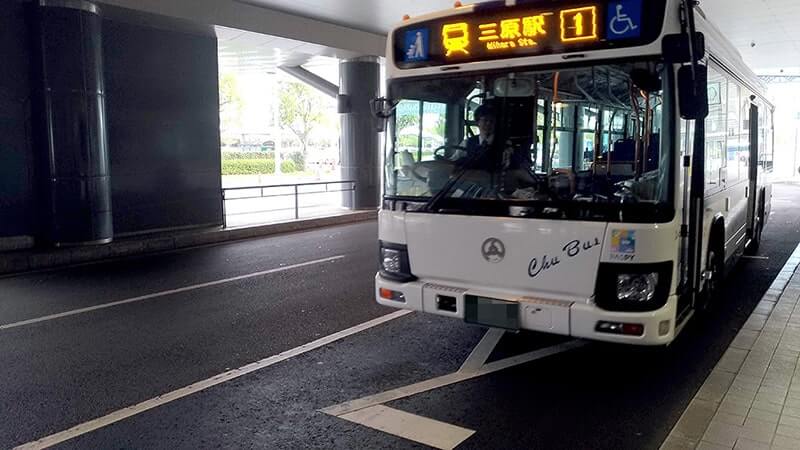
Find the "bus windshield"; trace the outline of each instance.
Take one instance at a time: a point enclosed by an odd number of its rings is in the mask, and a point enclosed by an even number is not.
[[[517,215],[537,215],[535,206],[562,207],[567,211],[575,204],[604,216],[611,211],[617,217],[622,209],[630,206],[652,220],[654,211],[670,211],[672,162],[668,113],[664,113],[669,73],[665,65],[657,62],[639,62],[566,69],[557,71],[525,70],[394,81],[390,86],[390,97],[396,105],[390,125],[390,150],[386,157],[385,195],[391,199],[415,199],[427,211],[433,212],[502,214],[506,211],[515,211]]]

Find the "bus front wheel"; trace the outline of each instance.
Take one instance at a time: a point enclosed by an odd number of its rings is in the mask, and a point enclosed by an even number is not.
[[[756,254],[760,246],[764,223],[764,193],[762,192],[760,196],[760,200],[759,205],[751,238],[749,244],[746,249],[746,254],[751,255]]]
[[[745,250],[747,255],[755,255],[758,251],[760,244],[763,226],[763,220],[760,215],[756,219],[756,221],[750,242],[749,243]]]
[[[714,246],[709,249],[707,256],[707,268],[704,274],[705,283],[698,306],[698,311],[702,313],[707,311],[717,300],[720,294],[724,269],[724,260],[723,253]]]

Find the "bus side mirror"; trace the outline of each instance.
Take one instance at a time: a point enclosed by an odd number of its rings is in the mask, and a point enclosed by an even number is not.
[[[394,100],[383,97],[379,97],[370,101],[370,108],[372,113],[374,117],[385,120],[391,117],[394,113],[394,111],[397,106],[398,102]]]
[[[708,74],[706,66],[698,64],[693,72],[691,65],[682,66],[678,71],[678,85],[679,109],[681,118],[688,120],[699,120],[704,119],[709,115],[708,102],[707,79]]]
[[[686,33],[674,34],[665,35],[662,41],[662,53],[665,61],[669,63],[691,63],[692,55],[697,62],[705,58],[705,38],[703,33],[699,32],[694,32],[694,55],[692,54],[690,41]]]
[[[386,129],[386,122],[393,114],[398,102],[384,97],[379,97],[370,101],[370,107],[373,118],[373,125],[376,132],[384,132]]]

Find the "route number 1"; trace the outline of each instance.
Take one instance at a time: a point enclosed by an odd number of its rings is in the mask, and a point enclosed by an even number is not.
[[[598,39],[597,34],[597,6],[586,7],[562,10],[560,14],[561,41],[565,43],[585,41],[594,41]]]
[[[583,34],[583,13],[578,13],[573,16],[574,28],[576,36],[582,36]]]

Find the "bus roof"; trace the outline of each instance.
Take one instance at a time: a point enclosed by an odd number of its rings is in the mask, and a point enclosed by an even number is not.
[[[665,34],[681,33],[679,14],[680,0],[558,0],[508,1],[500,0],[461,6],[416,17],[400,23],[390,31],[387,41],[387,75],[389,79],[435,75],[447,72],[461,72],[484,71],[515,67],[552,66],[578,61],[588,63],[606,60],[655,57],[662,53],[661,42]],[[525,19],[533,19],[536,15],[549,16],[541,21],[553,24],[546,30],[551,41],[558,32],[559,12],[561,23],[561,42],[548,42],[527,51],[517,48],[509,51],[501,50],[492,54],[483,47],[483,37],[478,35],[489,29],[499,29],[505,19],[517,20],[519,28]],[[743,60],[740,54],[699,8],[696,17],[697,30],[705,34],[707,54],[734,75],[753,92],[764,98],[765,87]],[[599,30],[592,42],[574,46],[564,43],[564,14],[594,7]],[[445,26],[469,27],[472,57],[445,59],[441,34]],[[610,31],[603,32],[603,27],[610,30],[609,22],[615,20],[612,15],[619,4],[633,9],[616,9],[616,14],[623,14],[623,19],[639,17],[638,26],[650,27],[652,32],[648,39],[619,39],[610,35]],[[655,16],[660,23],[646,22],[645,16],[653,17],[653,8],[659,8]],[[424,42],[426,48],[413,53],[414,46]]]

